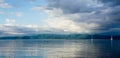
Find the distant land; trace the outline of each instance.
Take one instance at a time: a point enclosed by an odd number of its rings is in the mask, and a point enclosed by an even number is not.
[[[91,35],[93,39],[110,39],[111,38],[111,35],[100,35],[96,34],[96,35],[82,34],[40,34],[38,35],[31,35],[17,36],[6,36],[0,37],[0,39],[91,39]],[[115,40],[119,40],[120,39],[120,35],[113,35],[112,38]]]

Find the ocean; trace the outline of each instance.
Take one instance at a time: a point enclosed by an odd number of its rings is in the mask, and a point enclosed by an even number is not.
[[[0,41],[0,58],[120,58],[120,40],[116,40],[102,39],[92,39],[94,40],[88,39],[18,39],[14,40],[14,39],[9,40],[5,39],[5,40],[3,39],[1,40]]]

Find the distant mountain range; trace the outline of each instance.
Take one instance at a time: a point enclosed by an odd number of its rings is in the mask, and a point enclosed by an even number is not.
[[[94,39],[110,39],[111,37],[111,35],[100,35],[96,34],[96,35],[82,34],[41,34],[37,35],[31,35],[17,36],[8,36],[0,37],[0,39],[91,39],[91,37]],[[119,40],[120,39],[120,35],[116,35],[112,36],[114,38],[112,39]]]

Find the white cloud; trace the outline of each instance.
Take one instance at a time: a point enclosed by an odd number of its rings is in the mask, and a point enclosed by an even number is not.
[[[22,17],[23,15],[23,13],[21,12],[17,12],[14,14],[18,17]]]
[[[72,18],[71,17],[67,17],[67,16],[64,17],[64,16],[61,16],[61,17],[53,17],[53,18],[49,18],[49,19],[45,20],[46,23],[48,26],[52,28],[55,28],[55,29],[60,29],[60,30],[63,30],[64,32],[71,32],[71,33],[89,33],[89,32],[92,32],[91,30],[93,29],[99,27],[99,24],[96,24],[96,23],[75,22],[72,20],[74,17],[72,17]],[[75,15],[75,16],[77,16]],[[75,18],[76,18],[76,17]],[[71,19],[70,19],[71,18]]]
[[[12,8],[12,5],[11,5],[7,3],[3,0],[0,0],[0,8]]]
[[[44,26],[32,25],[24,25],[10,24],[3,24],[1,25],[0,26],[0,35],[3,36],[10,36],[21,35],[25,35],[38,34],[61,34],[62,32],[62,34],[64,33],[59,30],[50,28],[48,26]],[[9,23],[9,20],[8,21]]]
[[[51,16],[58,16],[64,13],[63,12],[61,9],[51,8],[44,6],[36,6],[31,9],[34,11],[42,11],[50,15]]]
[[[12,6],[7,3],[3,2],[0,2],[0,8],[11,8]]]
[[[66,32],[71,33],[90,33],[91,32],[98,27],[99,27],[99,23],[97,23],[91,20],[95,19],[97,19],[93,17],[91,18],[83,18],[86,17],[90,17],[96,14],[92,13],[94,12],[88,13],[81,13],[69,14],[65,14],[62,9],[58,8],[52,8],[40,6],[35,6],[37,7],[33,7],[32,10],[37,11],[43,11],[49,16],[48,19],[45,19],[45,24],[49,27],[54,29],[63,30],[65,34]],[[88,22],[91,21],[93,22]]]
[[[6,25],[14,25],[14,24],[16,21],[12,19],[6,19]]]
[[[44,7],[40,6],[36,6],[32,8],[32,10],[39,11],[45,9]]]

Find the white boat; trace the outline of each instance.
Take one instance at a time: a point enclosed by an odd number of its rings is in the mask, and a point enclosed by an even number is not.
[[[110,39],[113,40],[113,39],[112,35]]]

